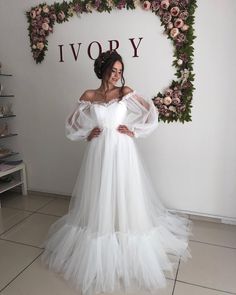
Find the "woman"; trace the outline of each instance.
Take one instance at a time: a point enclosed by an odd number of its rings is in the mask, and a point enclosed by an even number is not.
[[[83,294],[91,294],[121,290],[129,292],[141,289],[153,291],[166,286],[165,271],[173,272],[173,264],[170,260],[169,254],[180,256],[185,259],[191,256],[188,246],[188,239],[191,232],[191,221],[167,211],[158,198],[136,148],[134,137],[146,137],[158,126],[158,114],[157,110],[151,101],[147,101],[130,88],[124,85],[124,66],[121,56],[115,51],[108,51],[100,54],[94,65],[95,73],[102,83],[98,89],[85,91],[78,101],[75,109],[68,117],[66,121],[67,137],[72,140],[87,140],[87,147],[83,159],[78,178],[73,191],[68,213],[51,226],[47,239],[44,243],[45,250],[41,259],[53,270],[62,274],[65,279],[70,280],[75,288],[81,290]],[[116,84],[121,79],[122,86],[117,88]]]

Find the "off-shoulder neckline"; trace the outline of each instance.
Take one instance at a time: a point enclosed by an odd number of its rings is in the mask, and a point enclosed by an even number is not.
[[[79,102],[82,102],[86,104],[86,103],[90,105],[98,104],[105,105],[109,105],[114,102],[116,101],[121,102],[128,98],[130,96],[136,93],[135,89],[134,91],[132,91],[123,96],[124,97],[118,98],[114,98],[108,101],[109,102],[99,101],[94,101],[82,100],[80,98]]]

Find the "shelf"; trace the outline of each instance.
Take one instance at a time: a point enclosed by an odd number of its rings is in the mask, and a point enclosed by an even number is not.
[[[4,94],[5,95],[0,95],[1,98],[4,98],[15,97],[14,95],[10,95]]]
[[[2,156],[0,156],[0,160],[10,157],[14,155],[20,154],[17,152],[13,152]]]
[[[12,76],[12,74],[6,74],[0,73],[0,76]]]
[[[4,116],[0,116],[0,119],[5,118],[11,117],[15,117],[17,115],[12,114],[14,115],[9,115],[5,116],[4,114]]]
[[[23,181],[19,180],[13,180],[7,183],[1,183],[0,181],[0,193],[2,193],[10,189],[19,185],[23,184]]]
[[[16,136],[19,134],[10,134],[2,136],[0,134],[0,139],[3,138],[11,137]]]

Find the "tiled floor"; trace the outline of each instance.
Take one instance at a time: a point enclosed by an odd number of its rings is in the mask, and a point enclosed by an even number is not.
[[[24,197],[15,193],[7,193],[1,195],[2,205],[0,209],[0,295],[50,295],[54,294],[61,295],[79,295],[70,286],[67,282],[54,273],[47,270],[40,263],[40,256],[44,250],[40,246],[45,238],[50,225],[67,212],[69,201],[64,197],[58,198],[52,196],[31,194],[31,195]],[[192,257],[187,262],[179,261],[173,277],[167,273],[168,283],[166,288],[156,294],[161,295],[217,295],[236,294],[236,226],[193,219],[193,236],[191,237],[190,246]]]

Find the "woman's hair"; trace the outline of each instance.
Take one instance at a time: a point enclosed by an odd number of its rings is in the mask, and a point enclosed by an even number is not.
[[[112,69],[116,61],[119,61],[122,65],[122,70],[121,81],[122,87],[120,88],[123,88],[125,84],[124,75],[123,77],[124,68],[124,64],[121,56],[114,50],[109,50],[105,52],[102,52],[95,61],[94,64],[94,69],[95,73],[98,78],[103,80],[106,77],[110,77],[111,73],[112,73]]]

